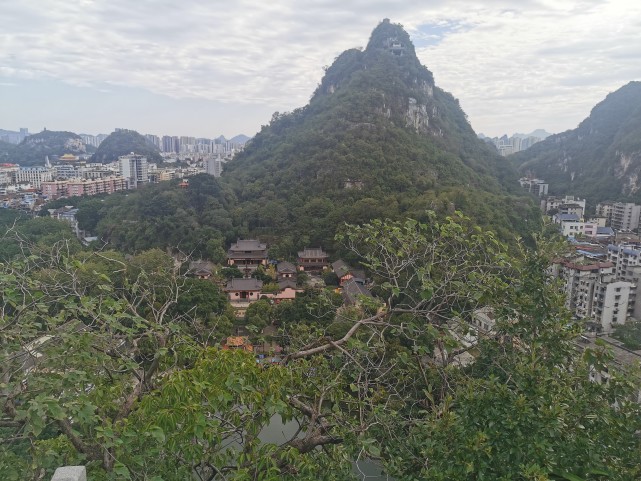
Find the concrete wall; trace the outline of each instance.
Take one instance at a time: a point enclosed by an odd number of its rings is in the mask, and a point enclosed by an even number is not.
[[[87,481],[86,472],[86,468],[83,466],[67,466],[59,468],[58,467],[50,481]]]

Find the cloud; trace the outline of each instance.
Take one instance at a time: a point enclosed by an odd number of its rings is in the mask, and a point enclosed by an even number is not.
[[[75,85],[104,89],[106,85],[135,88],[174,98],[204,99],[235,104],[257,104],[273,106],[273,110],[288,110],[305,104],[322,76],[322,66],[330,64],[344,49],[366,45],[370,32],[383,17],[403,24],[415,41],[420,60],[435,73],[437,84],[459,97],[475,128],[495,135],[506,129],[526,131],[540,126],[552,130],[574,127],[589,111],[590,107],[609,92],[633,79],[641,78],[641,6],[622,0],[603,1],[527,0],[516,5],[509,0],[493,0],[480,3],[462,0],[438,1],[326,0],[309,2],[248,0],[233,2],[194,0],[170,1],[130,0],[27,0],[3,6],[3,28],[0,34],[0,75],[13,83],[20,79],[49,78]]]

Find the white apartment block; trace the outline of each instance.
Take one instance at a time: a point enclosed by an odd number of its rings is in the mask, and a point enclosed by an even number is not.
[[[206,173],[215,177],[220,177],[222,173],[223,167],[223,162],[219,154],[217,157],[208,157],[203,161],[205,171]]]
[[[609,225],[612,217],[613,205],[615,204],[612,202],[602,202],[596,205],[596,217],[602,217],[606,219],[608,225]]]
[[[591,320],[600,326],[603,332],[610,332],[615,324],[624,324],[633,308],[634,297],[636,285],[631,282],[617,279],[613,262],[588,262],[579,260],[575,261],[563,260],[553,266],[552,272],[563,281],[563,285],[566,296],[566,306],[579,318]]]
[[[579,235],[583,235],[587,237],[596,237],[597,233],[598,224],[593,222],[586,222],[566,221],[562,221],[561,224],[561,234],[565,237],[571,236],[575,237]]]
[[[612,207],[611,222],[611,226],[616,230],[620,231],[624,230],[629,231],[636,230],[639,226],[639,221],[641,214],[641,206],[631,203],[627,203],[615,202]]]
[[[149,182],[149,169],[146,157],[132,153],[131,154],[119,157],[119,161],[120,173],[127,181],[129,189],[134,189],[141,185]]]
[[[520,178],[519,182],[522,188],[533,194],[537,196],[542,197],[547,195],[549,186],[544,180],[536,179],[524,178]]]
[[[543,211],[548,214],[552,211],[556,211],[559,213],[577,213],[581,219],[584,217],[586,205],[586,201],[587,200],[572,196],[567,196],[561,197],[551,196],[546,199],[543,204]]]
[[[45,167],[22,167],[14,172],[13,184],[29,184],[38,190],[40,187],[42,182],[44,182],[53,180],[53,171]]]
[[[599,278],[595,284],[591,318],[600,323],[603,332],[608,333],[617,325],[625,324],[629,314],[631,299],[631,295],[636,286],[629,282],[625,281],[615,280],[613,275],[606,275]]]
[[[629,315],[637,319],[641,319],[641,247],[632,245],[611,245],[608,246],[607,255],[609,260],[615,267],[616,280],[626,281],[631,283],[635,286],[630,295],[630,300]]]
[[[16,166],[0,167],[0,185],[7,186],[13,184],[15,176],[15,172],[19,170],[19,166],[15,165]]]

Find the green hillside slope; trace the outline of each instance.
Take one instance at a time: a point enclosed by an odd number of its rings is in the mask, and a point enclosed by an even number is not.
[[[286,235],[289,231],[305,233],[312,244],[327,244],[342,221],[358,223],[377,217],[421,217],[427,209],[446,211],[461,209],[483,225],[492,227],[507,237],[513,231],[524,233],[527,229],[527,220],[538,221],[538,214],[532,202],[517,191],[516,173],[509,163],[477,138],[455,98],[435,85],[432,73],[419,62],[408,34],[399,26],[384,20],[373,32],[366,50],[349,50],[340,55],[326,73],[309,104],[288,114],[274,114],[272,120],[225,169],[222,179],[232,186],[240,202],[238,215],[247,231],[255,235]]]
[[[560,194],[568,193],[585,197],[593,203],[605,200],[620,200],[641,201],[641,82],[631,82],[610,94],[592,109],[590,115],[575,129],[551,136],[527,150],[513,156],[512,160],[522,173],[530,173],[549,182],[551,193]]]
[[[100,145],[92,157],[93,162],[108,163],[118,160],[119,156],[126,155],[134,152],[138,154],[146,156],[149,162],[162,162],[162,158],[158,149],[148,143],[142,135],[135,131],[131,130],[120,129],[110,134]]]

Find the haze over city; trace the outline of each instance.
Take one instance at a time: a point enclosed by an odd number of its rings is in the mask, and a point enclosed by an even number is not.
[[[574,128],[604,96],[632,80],[641,79],[641,3],[623,0],[597,2],[573,0],[512,2],[501,0],[483,2],[455,1],[420,2],[315,1],[301,6],[292,0],[273,2],[206,2],[202,0],[188,0],[178,3],[159,2],[30,0],[2,5],[3,27],[0,37],[0,128],[16,130],[20,127],[92,133],[110,133],[116,126],[148,133],[204,136],[254,134],[276,111],[285,112],[306,104],[323,74],[323,68],[345,49],[362,46],[373,26],[385,17],[404,25],[415,44],[420,61],[434,73],[436,84],[458,98],[475,130],[491,136],[543,128],[552,133]]]

